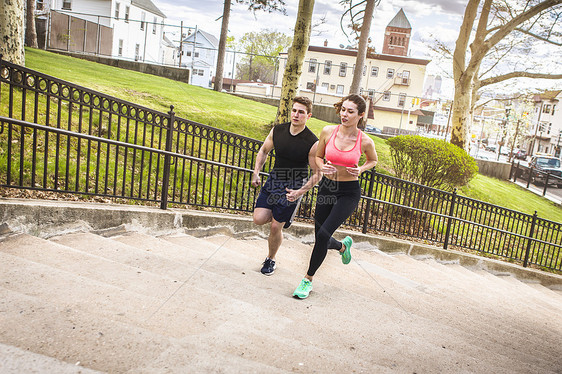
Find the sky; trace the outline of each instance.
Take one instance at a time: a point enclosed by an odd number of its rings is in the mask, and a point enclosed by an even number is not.
[[[372,44],[377,52],[381,52],[385,28],[402,7],[412,27],[412,38],[410,42],[410,57],[430,59],[428,44],[436,37],[443,42],[453,45],[458,36],[459,29],[467,0],[402,0],[388,1],[382,0],[376,8],[371,26],[371,34]],[[179,25],[182,20],[184,26],[197,27],[219,38],[224,0],[188,0],[184,1],[166,0],[153,0],[154,4],[167,16],[166,24]],[[298,9],[298,0],[285,0],[287,14],[262,12],[251,13],[244,4],[237,4],[233,1],[229,26],[229,36],[234,36],[237,41],[247,32],[266,30],[282,32],[292,37]],[[326,22],[312,30],[310,45],[322,46],[326,39],[329,47],[337,48],[341,45],[346,46],[352,44],[341,31],[340,18],[345,9],[339,0],[316,0],[313,15],[313,24],[324,18]],[[427,67],[427,74],[440,75],[444,78],[443,85],[443,94],[449,97],[452,93],[453,81],[446,78],[451,72],[450,62],[442,66],[434,59]]]

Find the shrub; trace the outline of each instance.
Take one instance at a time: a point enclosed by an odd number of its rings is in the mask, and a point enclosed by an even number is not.
[[[393,166],[397,177],[438,189],[450,191],[457,187],[465,185],[474,177],[478,170],[475,160],[463,150],[443,140],[427,138],[421,136],[405,135],[388,139]]]

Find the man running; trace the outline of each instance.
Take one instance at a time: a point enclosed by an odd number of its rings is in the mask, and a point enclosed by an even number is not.
[[[306,123],[312,114],[312,101],[306,97],[294,97],[290,122],[276,125],[267,136],[256,157],[256,162],[251,183],[255,187],[260,186],[261,179],[259,174],[271,150],[275,149],[275,163],[266,182],[262,188],[254,209],[253,220],[255,224],[262,225],[271,222],[268,244],[269,251],[261,270],[263,275],[272,275],[276,267],[276,256],[283,239],[282,229],[290,226],[298,205],[299,199],[319,181],[321,174],[315,162],[315,158],[318,139],[312,131],[306,127]],[[307,181],[309,164],[313,172],[311,178]]]

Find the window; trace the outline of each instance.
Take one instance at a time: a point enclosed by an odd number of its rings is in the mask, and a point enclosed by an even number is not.
[[[326,92],[329,88],[329,83],[325,82],[321,84],[321,87],[326,89]]]
[[[141,16],[140,29],[141,30],[145,30],[145,16],[146,16],[145,12],[142,12]]]
[[[326,62],[325,60],[324,70],[324,74],[326,75],[330,75],[331,73],[332,61],[327,60]]]
[[[373,89],[368,89],[368,96],[372,98],[374,96],[375,90]]]
[[[194,52],[194,57],[197,58],[199,57],[199,52],[197,51]]]
[[[137,44],[135,46],[135,61],[138,61],[140,58],[140,46],[141,45]]]
[[[408,71],[403,71],[402,74],[401,79],[402,77],[402,84],[405,85],[409,85],[410,78],[409,80],[410,72]]]
[[[371,77],[377,77],[378,75],[379,68],[377,67],[372,67],[371,70]]]
[[[186,56],[189,56],[187,57],[191,56],[192,52],[191,51],[187,51],[185,52]]]
[[[115,18],[118,19],[119,19],[120,13],[120,3],[116,3],[115,12]]]
[[[339,75],[340,77],[344,77],[346,76],[347,64],[348,63],[343,62],[340,64]]]
[[[122,56],[123,54],[123,39],[119,39],[118,50],[118,56]]]
[[[306,87],[307,91],[308,90],[314,91],[315,89],[315,84],[312,82],[307,82]]]
[[[389,44],[393,44],[393,36],[390,36]]]
[[[36,10],[43,10],[44,8],[44,0],[37,0],[36,5]]]
[[[392,79],[394,76],[394,69],[390,68],[387,71],[387,79]]]
[[[343,95],[344,91],[344,86],[342,85],[337,85],[336,93],[340,95]]]
[[[308,72],[311,73],[316,73],[317,61],[316,59],[310,59],[309,61],[309,65]]]
[[[366,76],[367,67],[368,66],[364,65],[363,70],[363,76]]]
[[[550,134],[552,129],[552,123],[549,123],[548,126],[547,130],[547,134]]]
[[[398,106],[404,107],[403,106],[405,105],[406,95],[405,93],[400,93],[399,95],[398,102]]]
[[[63,0],[62,7],[62,9],[67,10],[72,10],[71,4],[71,0]]]
[[[386,101],[390,101],[391,94],[390,91],[385,91],[383,95],[383,100]]]
[[[550,112],[551,105],[549,104],[547,104],[543,106],[543,113],[549,114]]]
[[[194,69],[194,74],[198,75],[199,76],[203,76],[204,74],[204,70],[202,69]]]
[[[129,22],[129,16],[130,8],[131,7],[127,6],[125,8],[125,18],[124,16],[125,22]]]
[[[552,105],[552,110],[551,114],[554,115],[555,113],[555,111],[556,105]]]
[[[155,34],[156,34],[157,24],[157,19],[155,16],[153,19],[153,24],[152,33]]]

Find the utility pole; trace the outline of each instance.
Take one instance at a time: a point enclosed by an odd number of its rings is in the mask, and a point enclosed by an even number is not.
[[[179,65],[177,66],[181,67],[181,63],[183,51],[183,21],[181,21],[180,26],[180,36],[179,59]]]

